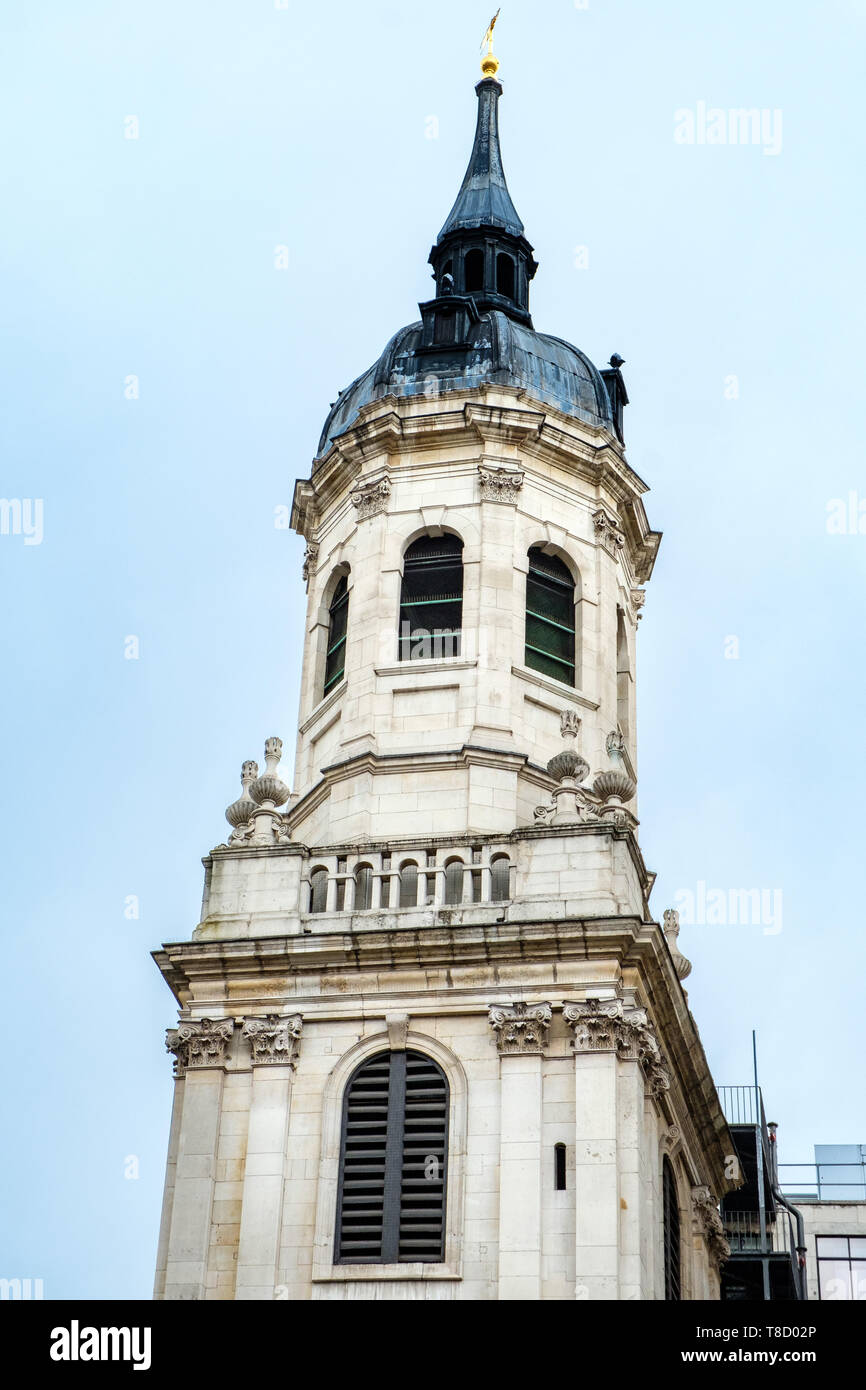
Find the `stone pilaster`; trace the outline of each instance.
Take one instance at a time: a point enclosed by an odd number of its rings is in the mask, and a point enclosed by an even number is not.
[[[302,1027],[301,1015],[283,1017],[273,1014],[262,1019],[250,1018],[244,1022],[243,1036],[250,1044],[253,1071],[247,1148],[243,1185],[238,1250],[236,1300],[273,1300],[277,1280],[282,1206],[293,1073],[298,1059]]]
[[[202,1020],[182,1022],[167,1032],[166,1046],[175,1056],[176,1073],[184,1078],[173,1198],[167,1244],[164,1295],[165,1300],[202,1300],[205,1296],[206,1278],[226,1055],[234,1030],[233,1020]]]
[[[542,1068],[551,1017],[550,1004],[518,1004],[492,1007],[489,1015],[500,1055],[500,1071],[499,1266],[498,1297],[502,1300],[540,1300],[542,1279]]]

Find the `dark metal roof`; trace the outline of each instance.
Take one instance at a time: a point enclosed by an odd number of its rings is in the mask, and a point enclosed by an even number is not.
[[[420,351],[423,325],[419,322],[401,329],[391,340],[376,363],[346,389],[332,407],[319,442],[317,457],[323,456],[335,440],[352,426],[364,406],[381,397],[438,396],[445,392],[472,390],[485,383],[502,384],[522,388],[535,400],[595,426],[603,426],[615,434],[615,423],[608,392],[601,374],[584,354],[564,340],[537,332],[511,319],[503,312],[492,310],[482,315],[471,327],[467,343]]]
[[[477,85],[478,113],[474,144],[468,167],[455,204],[439,235],[439,241],[456,230],[489,227],[502,229],[516,237],[524,235],[524,228],[509,194],[503,169],[498,130],[498,101],[502,91],[501,85],[493,79],[485,79]]]

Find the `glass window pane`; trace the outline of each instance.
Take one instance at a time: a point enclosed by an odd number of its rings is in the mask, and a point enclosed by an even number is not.
[[[852,1295],[850,1266],[846,1261],[838,1260],[820,1260],[818,1264],[820,1293],[821,1300],[834,1301],[851,1300]]]
[[[453,861],[446,866],[445,881],[445,905],[458,905],[462,903],[464,866],[461,861]]]
[[[418,875],[417,866],[413,864],[407,864],[400,870],[400,907],[414,907],[417,903],[417,879]]]
[[[847,1237],[817,1237],[817,1253],[819,1258],[832,1257],[839,1257],[847,1259],[849,1253]]]
[[[853,1297],[855,1301],[866,1301],[866,1261],[853,1261],[851,1267],[852,1275]]]
[[[850,1246],[850,1254],[852,1258],[866,1259],[866,1237],[851,1237],[849,1242]]]

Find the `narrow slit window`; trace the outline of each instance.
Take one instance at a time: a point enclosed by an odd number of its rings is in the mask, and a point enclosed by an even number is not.
[[[344,575],[337,584],[329,609],[329,623],[323,695],[327,695],[342,679],[345,671],[345,658],[347,634],[349,598],[347,577]]]
[[[563,1143],[557,1143],[554,1148],[555,1191],[566,1191],[566,1145]]]
[[[539,548],[529,550],[529,569],[527,578],[525,656],[526,666],[572,687],[576,684],[575,650],[575,582],[566,565],[556,557],[547,555]]]
[[[440,1262],[444,1259],[448,1144],[449,1087],[444,1073],[431,1058],[412,1050],[377,1053],[357,1069],[347,1085],[344,1100],[334,1260],[346,1264]]]
[[[438,537],[423,536],[408,548],[404,560],[404,570],[401,591],[398,645],[399,660],[438,659],[461,655],[463,585],[462,540],[448,534]]]

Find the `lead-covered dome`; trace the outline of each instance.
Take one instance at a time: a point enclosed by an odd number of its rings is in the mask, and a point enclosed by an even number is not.
[[[465,344],[424,346],[424,323],[419,321],[400,330],[391,340],[376,363],[345,390],[332,407],[319,442],[318,457],[326,453],[336,439],[352,426],[364,405],[383,397],[437,396],[445,392],[470,390],[487,383],[524,388],[533,399],[595,426],[617,431],[605,380],[586,355],[563,340],[540,332],[513,320],[500,310],[489,310],[468,326]]]

